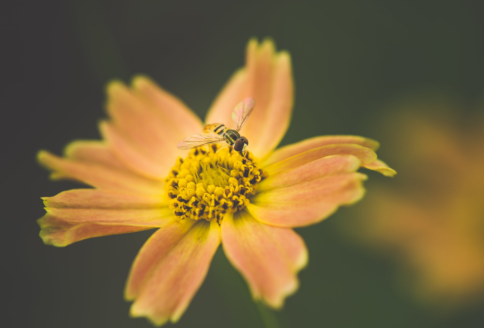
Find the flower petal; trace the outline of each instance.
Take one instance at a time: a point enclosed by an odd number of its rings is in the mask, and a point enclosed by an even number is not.
[[[76,140],[67,145],[64,151],[65,157],[76,161],[81,161],[95,163],[103,165],[126,170],[127,169],[115,156],[109,148],[104,142],[95,140]]]
[[[143,226],[158,227],[164,224],[167,218],[171,218],[174,211],[168,208],[148,209],[127,209],[83,208],[63,208],[47,207],[46,212],[52,216],[56,217],[68,222],[75,223],[80,223],[91,222],[101,224],[124,224],[136,226]]]
[[[138,231],[162,226],[173,217],[172,210],[162,203],[158,197],[125,194],[117,192],[91,189],[79,189],[63,192],[53,197],[43,197],[47,214],[37,221],[41,227],[40,235],[46,244],[51,244],[57,246],[64,246],[83,239],[107,235]]]
[[[292,169],[323,157],[335,155],[351,155],[360,159],[363,165],[375,161],[377,157],[375,152],[368,148],[354,144],[332,144],[309,150],[273,164],[265,168],[265,169],[270,176],[283,171]]]
[[[147,156],[148,151],[137,147],[136,142],[131,141],[123,134],[124,132],[117,128],[112,124],[102,120],[99,125],[100,132],[103,137],[108,143],[113,152],[122,160],[123,164],[129,167],[133,171],[151,179],[160,180],[167,175],[167,171],[169,168],[168,161],[162,164],[160,159],[155,159],[148,155]],[[172,158],[172,165],[176,158]],[[137,142],[142,143],[142,139]]]
[[[247,69],[245,68],[238,69],[231,77],[213,102],[207,114],[205,123],[222,123],[228,126],[235,126],[231,118],[231,114],[236,104],[245,98],[241,90],[245,90],[247,83]]]
[[[255,107],[250,117],[241,130],[241,134],[247,137],[250,143],[250,149],[257,157],[262,158],[279,144],[289,125],[294,98],[294,90],[290,55],[286,52],[275,53],[275,44],[270,40],[266,40],[259,45],[257,40],[253,39],[248,42],[245,68],[235,73],[214,102],[206,118],[206,123],[223,123],[231,127],[231,113],[235,105],[247,96],[255,99]]]
[[[161,228],[150,237],[141,249],[134,262],[131,269],[125,290],[125,299],[132,301],[139,295],[144,284],[149,280],[158,264],[169,254],[172,249],[188,232],[197,221],[191,220],[184,220],[182,221],[173,221]]]
[[[56,208],[87,209],[150,209],[166,207],[168,206],[163,202],[159,196],[122,193],[118,191],[113,191],[90,189],[75,189],[62,192],[53,197],[43,197],[45,207]]]
[[[372,162],[364,165],[362,166],[365,167],[365,168],[379,172],[385,176],[390,177],[392,177],[398,173],[387,165],[387,164],[380,160],[376,160]]]
[[[326,176],[344,173],[355,172],[360,166],[361,162],[357,157],[350,155],[333,155],[320,158],[290,170],[287,170],[271,175],[260,183],[257,190],[259,193],[262,192],[278,188],[287,187],[304,182],[309,181]]]
[[[203,125],[199,117],[185,104],[178,98],[157,85],[153,80],[145,76],[137,76],[132,80],[133,92],[140,98],[146,101],[150,106],[154,112],[168,127],[176,129],[182,138],[194,133],[200,132],[203,127]]]
[[[45,244],[61,247],[66,246],[85,239],[103,236],[135,232],[154,228],[149,226],[112,225],[108,225],[93,223],[86,223],[80,224],[68,222],[49,214],[47,214],[37,221],[41,227],[40,236]]]
[[[177,157],[185,153],[176,148],[177,143],[188,135],[201,131],[203,125],[190,110],[178,99],[157,87],[154,83],[144,77],[138,77],[133,81],[134,89],[130,89],[120,82],[115,81],[110,83],[107,88],[108,96],[107,110],[113,122],[101,125],[101,132],[118,157],[128,166],[139,173],[154,178],[164,178]],[[132,157],[140,157],[134,161]],[[140,166],[141,161],[144,165]]]
[[[38,161],[45,167],[53,171],[51,175],[51,179],[69,179],[76,180],[100,189],[117,190],[129,192],[135,192],[143,194],[157,194],[161,195],[163,192],[163,182],[151,180],[137,175],[129,171],[106,165],[100,162],[92,162],[66,159],[58,157],[46,151],[40,151],[38,154]]]
[[[273,153],[262,163],[264,166],[268,166],[307,151],[313,149],[328,145],[337,144],[354,144],[369,148],[375,151],[379,148],[379,143],[376,141],[371,139],[358,136],[344,135],[332,135],[330,136],[320,136],[304,140],[278,149]]]
[[[131,315],[136,317],[141,316],[147,316],[155,325],[160,325],[170,320],[174,322],[178,321],[206,276],[211,260],[220,243],[220,229],[216,220],[209,223],[202,220],[196,222],[185,220],[160,229],[152,236],[141,250],[133,266],[128,282],[126,292],[126,298],[135,300],[131,308]]]
[[[310,225],[320,221],[324,219],[334,212],[339,206],[352,204],[362,198],[365,191],[361,182],[366,179],[366,175],[359,173],[346,173],[330,176],[328,176],[304,182],[288,187],[276,189],[258,194],[251,199],[251,203],[247,206],[248,211],[258,220],[264,223],[276,226],[287,227],[298,227]]]
[[[297,272],[307,264],[307,250],[302,238],[290,229],[269,226],[255,220],[248,212],[243,211],[233,214],[227,214],[222,223],[222,238],[224,251],[231,262],[243,275],[249,284],[254,299],[261,299],[269,305],[275,308],[280,308],[283,304],[285,298],[297,290],[298,286]]]

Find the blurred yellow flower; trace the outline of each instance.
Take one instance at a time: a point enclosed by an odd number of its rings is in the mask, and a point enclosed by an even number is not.
[[[395,151],[392,157],[398,157],[401,171],[400,187],[391,186],[377,186],[366,200],[360,212],[362,218],[355,227],[348,227],[376,250],[390,254],[404,267],[405,278],[421,301],[440,306],[456,306],[472,299],[483,292],[484,281],[484,120],[480,117],[469,118],[464,122],[457,118],[450,102],[444,99],[410,101],[402,104],[397,117],[391,117],[392,122],[399,122],[399,128],[393,127],[388,137],[395,142],[389,144]]]
[[[377,141],[355,136],[329,136],[312,138],[274,151],[289,126],[294,97],[291,61],[288,52],[276,52],[273,42],[250,40],[247,49],[246,66],[233,75],[208,112],[206,123],[229,123],[233,106],[245,97],[253,97],[257,106],[241,131],[250,141],[250,151],[243,156],[231,148],[219,149],[217,144],[184,152],[175,146],[183,138],[203,130],[203,124],[181,101],[157,86],[146,77],[135,77],[131,88],[119,82],[109,83],[107,108],[110,119],[99,123],[103,141],[77,141],[67,145],[63,159],[42,150],[38,157],[41,164],[51,170],[53,179],[74,179],[95,188],[70,190],[44,199],[47,213],[39,221],[41,228],[40,236],[47,245],[64,246],[88,238],[158,228],[142,248],[131,269],[125,292],[126,299],[132,301],[131,316],[146,316],[156,325],[178,321],[203,281],[215,252],[221,242],[228,258],[247,280],[254,298],[260,299],[273,308],[280,308],[285,298],[298,288],[297,272],[307,264],[307,252],[304,241],[291,229],[320,222],[342,205],[352,204],[363,196],[365,175],[356,171],[363,166],[390,176],[395,172],[378,159],[375,153]]]

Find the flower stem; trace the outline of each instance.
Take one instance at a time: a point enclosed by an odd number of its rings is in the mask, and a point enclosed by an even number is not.
[[[281,328],[281,327],[273,311],[266,307],[263,303],[257,301],[256,305],[264,324],[265,328]]]

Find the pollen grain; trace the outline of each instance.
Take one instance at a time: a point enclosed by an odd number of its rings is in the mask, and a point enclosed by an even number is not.
[[[192,149],[186,158],[179,158],[166,179],[165,194],[176,217],[180,219],[207,220],[207,221],[216,220],[220,223],[225,213],[233,213],[243,209],[250,201],[250,197],[255,194],[258,183],[266,177],[266,173],[258,167],[252,154],[246,150],[243,156],[238,152],[234,151],[231,146],[221,148],[220,145],[213,144],[208,146]]]

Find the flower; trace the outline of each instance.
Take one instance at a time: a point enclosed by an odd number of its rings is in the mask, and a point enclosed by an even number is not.
[[[484,194],[483,154],[484,140],[482,119],[469,115],[469,122],[460,122],[455,114],[461,112],[450,105],[451,101],[432,98],[404,103],[391,120],[400,122],[399,128],[393,128],[389,136],[391,149],[398,149],[398,154],[392,155],[402,157],[401,168],[404,179],[400,187],[376,186],[360,211],[361,221],[354,225],[355,234],[374,249],[392,256],[400,266],[413,293],[425,304],[436,307],[457,307],[473,300],[484,293],[484,235],[482,231],[484,224],[484,210],[482,198]]]
[[[232,108],[242,99],[249,96],[255,98],[256,106],[241,131],[250,141],[250,151],[243,156],[229,147],[221,150],[215,145],[184,151],[176,148],[177,143],[185,137],[202,131],[204,125],[180,100],[157,86],[148,78],[141,76],[134,78],[131,89],[120,82],[109,83],[107,109],[110,119],[99,123],[103,141],[76,141],[68,145],[62,158],[41,150],[38,156],[40,163],[51,170],[53,179],[73,179],[89,185],[94,189],[74,189],[44,199],[47,214],[38,221],[41,227],[40,236],[47,245],[64,246],[88,238],[158,228],[141,249],[131,269],[125,292],[126,299],[132,301],[131,316],[147,316],[156,325],[179,320],[203,281],[215,252],[221,242],[228,258],[247,280],[254,299],[260,299],[273,308],[280,308],[285,298],[298,288],[297,273],[307,264],[307,251],[303,240],[290,228],[305,226],[321,221],[342,205],[352,204],[363,197],[365,174],[356,172],[361,166],[393,176],[394,171],[378,160],[375,151],[378,146],[377,141],[355,136],[328,136],[312,138],[274,151],[289,126],[294,97],[291,61],[288,52],[276,52],[272,40],[266,40],[260,44],[251,39],[247,47],[246,65],[232,76],[209,110],[206,121],[229,124]]]

